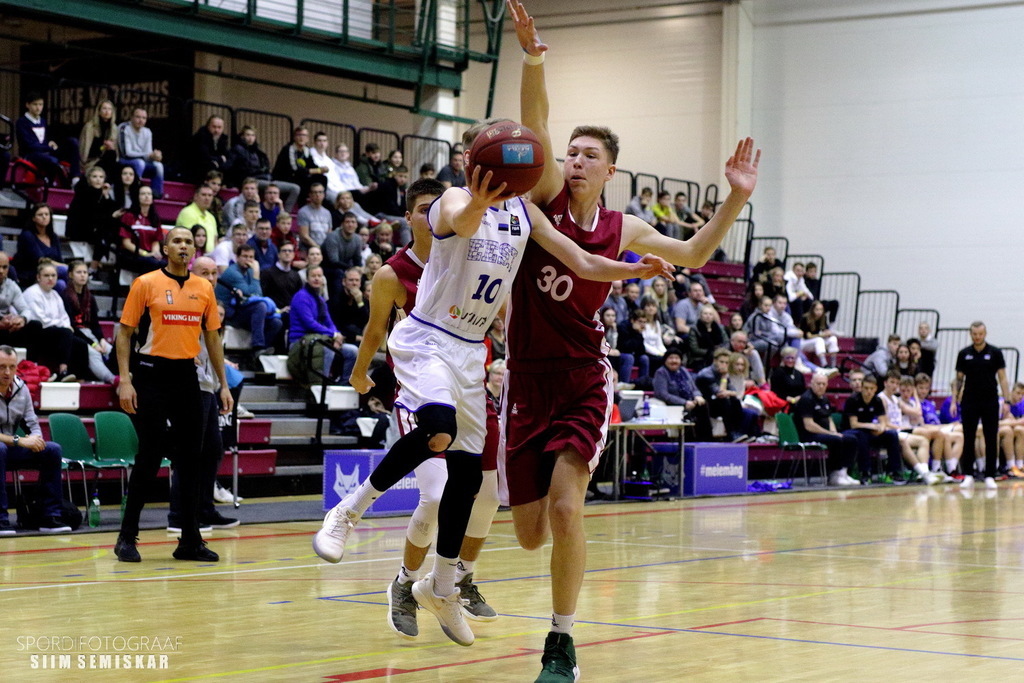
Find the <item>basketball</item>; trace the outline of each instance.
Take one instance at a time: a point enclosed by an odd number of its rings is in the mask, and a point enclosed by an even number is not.
[[[472,143],[466,170],[467,178],[471,178],[475,168],[479,165],[481,178],[489,171],[493,173],[490,188],[495,188],[503,182],[507,184],[505,197],[518,196],[526,193],[538,182],[542,174],[545,160],[543,147],[534,133],[528,128],[512,121],[503,121],[492,125],[480,133]]]

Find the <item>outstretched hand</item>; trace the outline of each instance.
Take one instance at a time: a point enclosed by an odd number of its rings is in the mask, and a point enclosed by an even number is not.
[[[643,256],[637,264],[645,267],[640,276],[641,279],[651,279],[659,275],[671,279],[675,271],[675,267],[663,258],[648,253]]]
[[[739,142],[733,156],[726,161],[725,175],[733,192],[745,193],[748,197],[753,191],[757,181],[758,167],[761,154],[760,148],[754,154],[754,142],[752,138],[748,137]]]
[[[496,187],[490,187],[490,182],[493,175],[492,171],[487,171],[481,179],[480,174],[481,166],[475,166],[467,188],[472,195],[473,201],[481,205],[488,206],[507,198],[505,191],[506,183],[503,182]]]
[[[539,56],[548,49],[547,45],[541,42],[532,17],[528,15],[522,3],[517,0],[506,0],[506,5],[509,15],[513,21],[517,37],[522,48],[525,52],[533,56]]]

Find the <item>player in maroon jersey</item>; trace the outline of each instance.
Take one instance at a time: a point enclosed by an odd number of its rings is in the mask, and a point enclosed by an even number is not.
[[[533,243],[525,253],[520,274],[512,289],[507,324],[507,367],[503,405],[506,435],[504,477],[518,541],[525,549],[539,548],[552,533],[552,629],[547,638],[539,681],[571,681],[579,675],[571,632],[584,573],[586,549],[582,513],[588,481],[603,448],[611,408],[612,372],[602,347],[603,329],[595,317],[609,290],[607,285],[578,278]],[[614,258],[626,250],[658,255],[676,265],[699,267],[709,259],[755,188],[759,157],[750,138],[741,141],[724,169],[732,191],[710,222],[686,242],[665,237],[641,219],[605,209],[599,202],[605,184],[614,177],[619,139],[609,129],[589,126],[573,130],[563,165],[558,164],[548,128],[548,103],[542,62],[547,46],[541,42],[532,19],[517,0],[508,0],[508,9],[525,53],[521,89],[521,119],[544,144],[546,163],[542,177],[530,195],[557,228],[590,252]]]
[[[362,394],[375,385],[368,374],[371,361],[401,312],[407,315],[414,309],[419,280],[430,253],[432,241],[427,216],[430,205],[446,188],[434,179],[421,179],[411,184],[406,193],[408,211],[406,217],[413,231],[413,242],[393,255],[374,275],[369,317],[352,372],[351,385]],[[415,469],[421,490],[420,501],[410,520],[403,555],[403,565],[387,590],[389,606],[388,625],[400,636],[411,639],[418,635],[417,606],[411,592],[412,583],[417,580],[437,527],[437,510],[447,474],[443,457],[437,457],[423,463]],[[488,401],[487,434],[482,463],[484,482],[476,499],[461,549],[456,577],[465,615],[472,620],[489,621],[497,619],[497,613],[486,602],[473,582],[474,568],[498,505],[496,490],[496,459],[498,435],[498,415]],[[401,436],[413,427],[413,416],[396,405],[395,414]]]

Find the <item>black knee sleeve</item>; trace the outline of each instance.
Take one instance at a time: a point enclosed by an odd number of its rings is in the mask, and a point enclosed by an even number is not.
[[[443,405],[428,405],[421,408],[416,414],[417,429],[422,431],[427,442],[437,434],[447,434],[454,443],[457,433],[457,422],[454,408]]]

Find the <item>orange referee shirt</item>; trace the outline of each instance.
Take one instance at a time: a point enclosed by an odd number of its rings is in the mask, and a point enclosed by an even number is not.
[[[121,324],[138,329],[139,353],[171,359],[194,359],[200,352],[199,338],[202,331],[219,329],[220,325],[216,301],[212,285],[206,280],[190,273],[186,278],[174,278],[162,268],[137,277],[132,284],[122,312]]]

